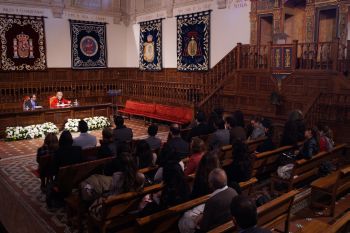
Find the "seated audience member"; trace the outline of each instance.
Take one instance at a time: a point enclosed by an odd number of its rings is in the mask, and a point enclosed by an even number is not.
[[[78,124],[78,129],[80,133],[80,135],[73,140],[73,145],[76,146],[80,146],[83,150],[88,148],[95,147],[96,147],[97,143],[97,141],[96,137],[88,133],[88,125],[86,121],[82,120],[80,120]]]
[[[54,155],[55,151],[59,148],[58,139],[55,133],[48,133],[45,138],[44,143],[37,151],[37,157],[36,161],[39,162],[39,157],[47,155]],[[41,167],[40,162],[38,168],[40,176],[41,181],[41,188],[43,191],[46,187],[45,178],[44,180],[45,175],[52,175],[53,173],[52,168],[51,166],[45,167]]]
[[[158,126],[155,124],[151,124],[148,128],[148,133],[149,137],[146,140],[146,141],[150,146],[152,151],[159,150],[161,147],[162,142],[160,141],[162,140],[157,137],[156,137],[158,130]]]
[[[210,192],[209,182],[208,181],[209,173],[216,168],[220,168],[220,161],[219,161],[217,153],[215,151],[211,151],[204,154],[198,166],[193,184],[192,192],[191,195],[191,199],[192,199],[205,195],[209,194]]]
[[[82,184],[84,192],[86,192],[85,196],[89,197],[89,189],[93,191],[91,191],[92,196],[96,196],[97,191],[101,192],[100,195],[104,195],[102,197],[97,199],[89,208],[90,213],[96,216],[96,217],[100,217],[102,213],[102,205],[103,201],[107,196],[130,192],[137,192],[143,190],[144,182],[145,178],[143,174],[138,172],[138,170],[135,161],[130,153],[121,153],[120,156],[121,170],[114,173],[112,177],[107,177],[100,175],[92,175],[98,177],[94,183],[88,183],[93,180],[91,177]]]
[[[159,167],[154,177],[154,181],[155,183],[159,183],[163,181],[163,168],[169,163],[178,163],[183,171],[184,169],[184,164],[180,157],[177,154],[174,148],[170,146],[166,143],[163,147],[161,151],[160,155],[157,159],[157,163],[159,166]]]
[[[284,126],[284,128],[281,140],[280,146],[285,146],[289,145],[293,146],[297,146],[297,143],[302,141],[304,140],[305,124],[303,118],[303,116],[300,110],[296,110],[292,112],[291,112],[287,121]]]
[[[125,126],[124,124],[124,120],[122,116],[115,116],[114,118],[114,122],[117,128],[113,129],[113,137],[118,149],[118,147],[122,144],[126,142],[131,142],[133,137],[133,133],[132,129]]]
[[[211,112],[209,116],[207,125],[208,127],[208,134],[210,134],[214,133],[217,129],[216,122],[220,119],[216,112],[214,111],[212,112]],[[200,136],[199,134],[198,136]]]
[[[39,106],[39,103],[38,105],[36,94],[33,94],[31,95],[29,100],[25,101],[24,106],[25,109],[35,109],[36,106]]]
[[[225,129],[225,121],[222,119],[218,119],[215,123],[215,125],[217,129],[209,138],[209,145],[211,149],[216,149],[221,147],[225,145],[229,145],[230,143],[230,134],[229,130]]]
[[[330,151],[333,149],[334,145],[332,130],[327,126],[320,125],[318,128],[319,128],[319,132],[320,136],[319,141],[319,150],[320,152],[325,151]]]
[[[100,140],[100,143],[101,145],[97,153],[99,158],[102,158],[112,156],[116,156],[116,146],[113,140],[113,133],[111,128],[104,128],[102,131],[102,140]]]
[[[170,138],[167,143],[167,144],[175,150],[180,158],[181,159],[187,157],[190,153],[189,147],[189,143],[182,139],[180,133],[180,128],[178,124],[172,124],[170,128]]]
[[[69,104],[72,102],[63,98],[63,93],[60,91],[59,90],[56,94],[56,99],[55,97],[51,103],[50,102],[50,107],[53,108],[57,107],[57,105],[64,104]]]
[[[305,131],[305,139],[306,139],[298,154],[297,159],[311,159],[313,155],[317,154],[319,152],[318,137],[318,132],[316,128],[307,128]]]
[[[190,131],[189,137],[189,141],[194,137],[204,135],[206,135],[210,133],[210,129],[208,125],[205,121],[206,120],[205,113],[201,111],[199,111],[196,115],[195,120],[196,118],[197,124],[197,125],[193,127]]]
[[[71,133],[68,131],[64,130],[61,134],[61,135],[59,139],[59,147],[56,151],[54,155],[54,164],[55,168],[54,170],[56,175],[58,172],[59,168],[65,166],[74,164],[82,162],[82,154],[81,147],[79,146],[73,146],[73,139]]]
[[[238,229],[240,233],[271,233],[271,231],[264,229],[258,227],[257,225],[258,221],[257,208],[255,204],[247,197],[243,196],[239,195],[241,196],[236,196],[233,200],[231,204],[231,212],[233,219],[234,224],[238,226],[239,229]]]
[[[249,138],[249,140],[255,140],[261,137],[264,137],[265,135],[264,128],[261,123],[261,118],[259,117],[255,117],[255,118],[251,120],[251,125],[253,126],[253,130]]]
[[[197,167],[200,161],[206,150],[206,147],[204,142],[200,138],[194,137],[193,139],[192,137],[191,148],[191,153],[192,153],[186,166],[184,171],[185,175],[189,175],[196,172]]]
[[[241,127],[244,128],[245,128],[244,117],[243,112],[239,110],[237,110],[232,114],[234,115],[232,115],[236,122],[236,125]]]
[[[247,137],[245,129],[237,123],[236,119],[232,117],[228,117],[227,119],[226,117],[226,123],[229,130],[230,136],[230,142],[231,144],[237,141],[246,141]]]
[[[202,219],[199,220],[199,232],[206,232],[215,227],[225,223],[231,219],[230,205],[234,197],[237,196],[237,192],[233,189],[227,186],[227,177],[225,171],[219,168],[217,168],[210,172],[209,177],[209,182],[211,189],[212,187],[213,192],[210,197],[205,204]]]
[[[162,191],[154,194],[153,195],[149,195],[144,198],[145,202],[142,209],[140,213],[141,216],[146,216],[170,207],[176,205],[180,204],[189,200],[189,188],[187,184],[186,179],[182,167],[176,162],[168,162],[163,168],[163,181],[164,187]]]
[[[138,169],[140,169],[148,167],[155,165],[156,160],[157,158],[156,154],[153,153],[148,143],[144,140],[139,140],[136,145],[136,149],[134,155],[136,159],[136,163],[138,167]]]
[[[272,140],[273,134],[273,128],[270,120],[266,119],[265,118],[262,122],[262,126],[264,127],[265,136],[267,137],[262,144],[258,145],[257,150],[256,148],[256,153],[261,153],[267,151],[269,151],[275,149],[275,146]]]
[[[232,158],[233,162],[227,167],[227,174],[230,186],[235,187],[236,184],[231,184],[233,183],[237,183],[246,181],[250,179],[252,170],[251,163],[251,157],[249,153],[247,144],[243,142],[237,141],[232,145],[233,149],[232,154]]]

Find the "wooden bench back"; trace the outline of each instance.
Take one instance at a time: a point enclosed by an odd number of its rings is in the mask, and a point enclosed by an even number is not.
[[[291,146],[285,146],[269,151],[255,154],[253,155],[252,164],[252,176],[257,176],[268,171],[275,171],[278,165],[278,162],[281,154],[292,150],[294,148]]]
[[[220,157],[219,155],[220,160],[231,159],[232,159],[232,145],[225,145],[220,148]],[[249,153],[253,153],[260,144],[267,138],[265,137],[261,137],[263,138],[255,139],[257,140],[246,141],[246,145],[247,143]]]
[[[295,195],[298,194],[298,190],[293,190],[273,200],[258,208],[258,225],[262,227],[267,229],[271,229],[272,227],[277,225],[282,222],[284,222],[284,226],[285,226],[284,232],[288,233],[289,231],[289,220],[291,207],[292,207]]]
[[[342,193],[350,188],[350,165],[344,168],[339,171],[339,176],[337,182],[335,186],[336,186],[336,195]]]
[[[178,221],[181,217],[184,212],[206,202],[211,196],[207,195],[203,196],[167,209],[145,217],[136,219],[140,228],[140,232],[153,232],[155,233],[176,231],[177,229],[177,225]],[[257,178],[253,178],[248,181],[239,183],[243,193],[244,192],[249,194],[252,189],[253,185],[257,182]]]
[[[107,197],[103,202],[102,206],[103,210],[102,215],[102,221],[105,220],[113,219],[118,217],[122,217],[125,213],[126,214],[132,210],[135,210],[137,206],[143,197],[147,194],[153,193],[159,191],[163,188],[163,184],[156,184],[144,188],[142,191],[138,192],[130,192],[117,195],[112,195]]]
[[[339,219],[327,229],[325,231],[319,232],[321,233],[325,232],[330,233],[346,233],[350,232],[350,211],[348,211]]]
[[[249,152],[252,153],[256,151],[257,147],[267,139],[267,137],[263,137],[253,140],[246,141],[246,143],[248,147]]]
[[[334,159],[336,159],[343,154],[345,147],[346,149],[346,144],[341,144],[335,147],[329,152],[321,152],[315,155],[310,159],[302,159],[295,162],[295,164],[291,178],[292,177],[297,177],[298,180],[304,180],[311,176],[316,175],[318,171],[319,167],[322,162],[327,161]]]
[[[285,226],[284,232],[288,232],[289,226],[289,218],[290,212],[294,199],[295,195],[298,194],[298,190],[293,190],[265,204],[258,208],[257,213],[258,211],[258,226],[263,227],[261,228],[269,229],[277,225],[283,221]],[[215,233],[232,232],[237,227],[230,221],[209,231],[209,233]]]
[[[98,158],[97,154],[100,147],[99,146],[97,147],[98,146],[95,147],[87,148],[83,150],[82,151],[82,156],[83,160],[88,161],[94,160]]]
[[[57,186],[58,186],[60,192],[69,193],[70,193],[73,188],[78,186],[79,183],[90,176],[91,175],[95,173],[95,171],[100,169],[107,163],[113,160],[115,158],[113,157],[109,157],[107,158],[85,162],[77,164],[66,166],[60,168],[58,174]]]

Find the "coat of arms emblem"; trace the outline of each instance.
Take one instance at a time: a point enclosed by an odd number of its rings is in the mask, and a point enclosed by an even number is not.
[[[148,35],[147,38],[147,42],[144,43],[144,60],[148,62],[153,62],[155,57],[155,48],[153,40],[153,36],[152,35]]]
[[[13,47],[14,53],[13,58],[34,58],[33,51],[33,42],[31,38],[27,35],[22,32],[22,33],[17,35],[16,38],[13,39]]]

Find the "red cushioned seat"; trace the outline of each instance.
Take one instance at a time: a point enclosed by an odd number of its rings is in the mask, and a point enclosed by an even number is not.
[[[193,117],[193,110],[189,108],[184,107],[170,106],[161,104],[147,103],[129,100],[127,99],[126,104],[124,109],[119,110],[119,112],[124,113],[131,115],[137,115],[155,119],[160,120],[181,124],[189,123]]]

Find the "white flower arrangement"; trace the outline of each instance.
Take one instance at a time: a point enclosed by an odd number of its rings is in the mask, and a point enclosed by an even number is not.
[[[6,133],[6,140],[11,141],[26,139],[31,139],[40,137],[44,138],[46,134],[51,133],[58,133],[59,131],[56,125],[50,122],[47,122],[43,124],[31,125],[23,127],[21,126],[11,127],[7,127],[5,131]]]
[[[96,130],[108,127],[111,125],[108,119],[108,118],[101,116],[98,116],[94,117],[84,118],[83,120],[87,122],[89,131],[92,130]],[[78,126],[80,119],[68,119],[68,120],[65,124],[65,125],[64,129],[69,131],[72,132],[78,132]]]

